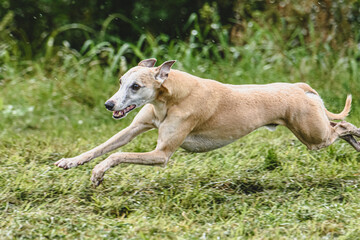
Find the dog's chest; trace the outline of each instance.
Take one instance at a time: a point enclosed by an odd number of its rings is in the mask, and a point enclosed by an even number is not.
[[[210,137],[203,135],[188,135],[187,137],[181,146],[184,149],[191,152],[204,152],[219,148],[231,143],[237,139],[230,139],[232,138],[226,139],[218,139],[211,137]]]

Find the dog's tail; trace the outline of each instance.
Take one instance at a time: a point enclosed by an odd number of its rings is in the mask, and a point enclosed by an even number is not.
[[[349,113],[351,109],[351,107],[352,97],[350,93],[347,97],[346,101],[345,106],[342,112],[338,114],[333,114],[335,113],[329,112],[325,107],[325,112],[329,120],[343,120]]]

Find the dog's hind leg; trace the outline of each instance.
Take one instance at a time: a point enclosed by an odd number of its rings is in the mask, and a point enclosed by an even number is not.
[[[345,121],[339,122],[329,122],[328,119],[317,117],[317,121],[309,120],[309,118],[303,119],[304,124],[301,126],[298,122],[292,123],[292,125],[288,126],[299,139],[301,141],[311,150],[317,150],[328,146],[335,142],[339,138],[344,139],[358,151],[360,144],[356,141],[354,137],[360,137],[360,129],[352,124]]]
[[[360,137],[360,128],[358,128],[349,122],[343,121],[338,123],[331,122],[331,125],[334,129],[334,134],[338,135],[339,138],[343,139],[349,143],[355,150],[359,152],[360,150],[360,144],[353,136]]]
[[[338,135],[340,137],[348,135],[353,135],[357,137],[360,137],[360,128],[358,128],[352,124],[348,122],[344,121],[342,121],[338,123],[331,122],[331,124],[333,127],[335,131]]]
[[[339,138],[343,139],[349,143],[356,151],[360,152],[360,143],[357,141],[356,140],[352,135],[346,135]]]

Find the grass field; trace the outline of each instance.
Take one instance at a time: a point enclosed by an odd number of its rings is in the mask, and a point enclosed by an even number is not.
[[[103,43],[78,52],[65,46],[52,57],[47,56],[33,61],[21,61],[2,55],[5,62],[0,72],[0,239],[246,239],[360,239],[360,200],[359,181],[360,155],[342,140],[321,151],[308,151],[287,129],[280,127],[274,132],[260,129],[226,147],[206,153],[195,154],[179,149],[166,168],[122,165],[108,171],[103,184],[96,189],[91,187],[90,178],[92,167],[107,156],[101,157],[86,165],[66,171],[53,166],[54,162],[63,157],[75,156],[103,142],[130,123],[136,113],[132,113],[125,119],[116,122],[102,105],[117,89],[118,69],[122,73],[136,62],[127,63],[122,54],[140,54],[142,43],[125,47],[121,53]],[[353,93],[353,107],[348,121],[360,127],[360,76],[357,47],[335,52],[331,50],[303,47],[280,49],[270,41],[261,42],[266,36],[256,36],[244,46],[224,51],[225,57],[217,60],[206,60],[214,51],[186,43],[172,45],[164,40],[151,41],[150,36],[145,40],[152,48],[145,53],[148,57],[179,60],[173,67],[199,76],[235,84],[306,81],[319,91],[328,109],[334,112],[340,112],[344,106],[346,94]],[[155,149],[157,132],[151,131],[138,137],[120,150],[141,152]]]

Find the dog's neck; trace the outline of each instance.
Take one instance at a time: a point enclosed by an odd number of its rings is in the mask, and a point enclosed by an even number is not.
[[[181,101],[189,95],[196,84],[196,81],[194,81],[194,76],[191,75],[187,73],[176,70],[171,70],[167,79],[165,80],[160,89],[157,97],[155,101],[159,101],[165,103],[167,104],[165,105],[174,105]]]

